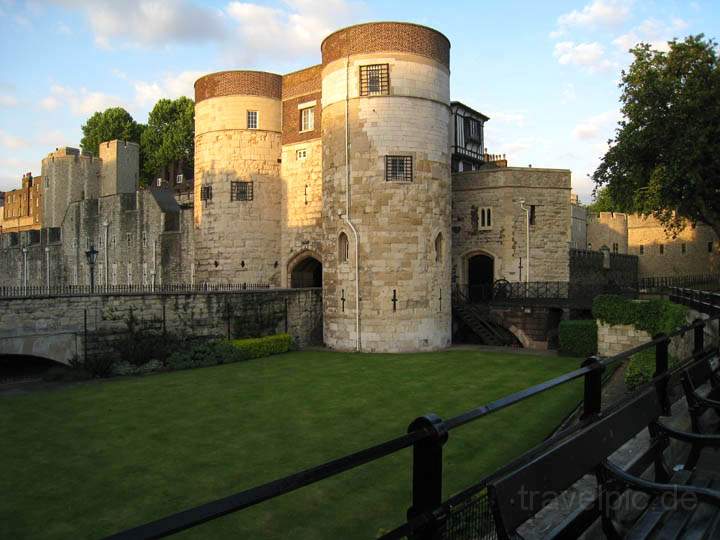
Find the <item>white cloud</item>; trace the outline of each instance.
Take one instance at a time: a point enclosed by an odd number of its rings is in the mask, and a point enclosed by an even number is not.
[[[568,83],[563,86],[560,94],[561,96],[561,103],[565,104],[575,102],[577,98],[576,91],[575,87],[573,83]]]
[[[322,39],[337,28],[356,20],[360,5],[346,0],[283,0],[281,9],[253,3],[231,1],[225,11],[234,24],[232,34],[239,43],[235,50],[237,56],[244,61],[261,56],[286,55],[289,50],[298,55],[317,53]]]
[[[73,34],[72,29],[66,24],[62,22],[58,22],[57,25],[56,30],[58,34],[68,36]]]
[[[672,18],[668,24],[653,18],[648,18],[635,28],[624,34],[617,37],[613,42],[617,47],[624,51],[628,51],[640,42],[649,43],[654,50],[663,51],[669,50],[668,41],[672,39],[677,33],[687,28],[688,23],[682,19],[678,18]]]
[[[573,131],[573,135],[576,139],[583,140],[592,140],[602,136],[606,138],[610,133],[610,128],[616,124],[620,117],[619,111],[609,111],[590,117],[577,124]],[[607,143],[600,143],[606,145]]]
[[[162,98],[175,99],[181,96],[186,96],[194,99],[194,82],[206,72],[189,70],[174,74],[166,74],[161,80],[152,82],[142,81],[137,81],[134,83],[135,93],[135,101],[138,106],[143,106],[152,105],[158,100]]]
[[[592,72],[606,71],[614,66],[612,62],[605,58],[605,51],[603,46],[599,42],[581,43],[575,43],[571,41],[563,41],[555,45],[553,54],[561,65],[578,65]]]
[[[109,107],[118,106],[124,106],[124,101],[115,96],[96,91],[90,91],[83,87],[78,90],[56,84],[51,87],[50,94],[40,101],[40,106],[47,110],[54,110],[62,106],[66,106],[74,114],[80,116],[86,116],[95,112],[104,110]]]
[[[558,30],[552,33],[557,37],[563,33],[565,28],[576,27],[603,27],[614,28],[625,22],[629,18],[632,1],[626,0],[596,0],[586,5],[580,10],[575,10],[561,15],[558,19]]]
[[[488,115],[493,123],[493,125],[499,124],[520,127],[526,126],[526,116],[524,112],[520,111],[493,111],[488,113]]]
[[[20,137],[12,135],[0,129],[0,145],[9,149],[18,149],[26,147],[29,145],[28,141]]]
[[[217,10],[195,4],[188,0],[96,0],[89,2],[82,0],[56,0],[56,3],[83,11],[88,19],[94,34],[96,43],[104,48],[112,48],[118,45],[155,46],[160,44],[216,41],[224,33],[223,15]]]
[[[17,106],[18,102],[17,98],[15,96],[8,94],[0,94],[0,107],[13,107]]]

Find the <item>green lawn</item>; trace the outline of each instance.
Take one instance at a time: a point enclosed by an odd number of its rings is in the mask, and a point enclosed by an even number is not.
[[[413,417],[432,411],[446,418],[577,367],[576,359],[464,351],[407,355],[353,354],[322,352],[295,352],[238,364],[87,384],[68,388],[0,398],[0,538],[95,538],[259,484],[402,434]],[[341,539],[370,538],[401,523],[409,502],[410,449],[387,458],[184,533],[178,538],[334,538]],[[445,447],[445,496],[470,485],[482,476],[543,439],[580,399],[580,380],[454,431]]]

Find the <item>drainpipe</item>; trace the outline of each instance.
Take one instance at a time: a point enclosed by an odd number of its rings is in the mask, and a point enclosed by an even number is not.
[[[526,215],[526,283],[530,283],[530,208],[525,206],[525,199],[520,199],[520,205],[521,209],[525,211]]]
[[[50,248],[46,246],[45,248],[46,262],[46,286],[48,290],[48,294],[49,293],[50,287]]]
[[[359,266],[359,235],[350,218],[351,200],[350,196],[351,182],[351,176],[349,154],[349,147],[350,143],[349,138],[349,55],[346,59],[346,86],[345,109],[345,159],[346,181],[346,210],[343,218],[353,233],[355,241],[355,291],[356,331],[356,351],[361,352],[360,320],[360,311]]]
[[[28,250],[27,246],[22,248],[23,258],[23,284],[24,292],[26,292],[28,281],[27,257]]]
[[[109,283],[109,224],[108,220],[103,222],[104,232],[104,240],[105,254],[104,252],[105,265],[104,272],[105,270],[104,283],[105,287],[108,287]]]

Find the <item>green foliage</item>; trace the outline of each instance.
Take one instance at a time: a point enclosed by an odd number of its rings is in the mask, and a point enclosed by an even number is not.
[[[628,390],[633,390],[651,381],[655,372],[655,348],[653,347],[635,354],[630,358],[624,374],[624,379]],[[668,369],[671,370],[679,365],[680,360],[670,354],[668,361]]]
[[[292,345],[292,337],[286,334],[279,334],[271,336],[256,338],[233,340],[223,340],[203,342],[185,351],[177,351],[168,357],[167,364],[170,369],[177,370],[239,362],[289,351]]]
[[[560,354],[567,356],[587,357],[597,353],[597,325],[595,320],[562,320],[559,326]]]
[[[151,360],[141,365],[134,365],[126,361],[120,361],[115,363],[112,369],[112,375],[115,376],[140,375],[160,371],[164,368],[163,363],[158,360]]]
[[[178,172],[185,170],[192,170],[194,159],[194,101],[186,97],[181,97],[175,100],[163,99],[159,100],[149,114],[148,123],[142,134],[141,141],[141,152],[143,156],[142,178],[145,183],[153,180],[158,174],[162,174],[167,168],[175,165],[179,166]]]
[[[610,212],[614,211],[616,206],[607,187],[600,187],[594,191],[594,199],[592,203],[587,206],[588,211],[597,213],[602,212]]]
[[[623,117],[607,152],[592,177],[598,186],[605,185],[610,199],[618,204],[614,210],[652,214],[661,221],[669,232],[676,233],[684,227],[687,221],[708,223],[720,236],[720,199],[717,195],[717,179],[720,168],[720,73],[720,63],[716,42],[700,35],[687,37],[684,41],[671,41],[667,52],[652,50],[649,44],[640,44],[631,51],[635,61],[622,73],[621,96]]]
[[[77,356],[70,360],[70,366],[76,373],[77,379],[81,380],[87,375],[94,378],[103,378],[111,375],[114,363],[114,359],[107,355],[90,354],[87,358],[80,359]]]
[[[638,329],[646,331],[652,336],[662,333],[669,333],[686,324],[687,307],[680,305],[674,304],[664,299],[654,299],[646,301],[633,301],[618,295],[599,295],[594,299],[592,311],[595,318],[610,325],[631,325]]]
[[[102,112],[95,112],[82,127],[83,136],[80,143],[83,150],[97,156],[99,152],[99,143],[116,139],[140,143],[143,125],[138,124],[126,110],[120,107],[113,108],[109,108]]]

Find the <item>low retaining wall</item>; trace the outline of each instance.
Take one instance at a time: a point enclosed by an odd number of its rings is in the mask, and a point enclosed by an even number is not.
[[[74,355],[87,349],[88,354],[114,354],[113,342],[128,334],[130,324],[140,328],[177,334],[186,337],[251,337],[283,332],[289,333],[300,347],[322,343],[322,289],[271,289],[248,291],[200,293],[165,293],[0,299],[0,354],[29,354],[46,357],[65,363]],[[59,335],[74,343],[72,354],[62,348],[47,345],[56,342]],[[87,343],[83,340],[87,324]]]

